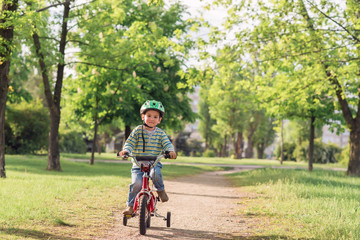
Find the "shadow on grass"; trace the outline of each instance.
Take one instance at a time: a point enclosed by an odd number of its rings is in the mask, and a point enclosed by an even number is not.
[[[9,235],[13,235],[26,238],[39,239],[50,239],[69,240],[81,240],[78,238],[74,238],[70,237],[60,236],[53,234],[35,230],[23,229],[15,228],[3,229],[5,228],[0,228],[0,232],[2,232]]]

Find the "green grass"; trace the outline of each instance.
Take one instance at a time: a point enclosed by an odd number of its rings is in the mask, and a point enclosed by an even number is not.
[[[263,224],[258,226],[260,231],[253,233],[262,237],[275,236],[271,239],[320,239],[327,240],[336,239],[351,240],[360,239],[360,220],[359,216],[360,212],[360,178],[350,177],[346,177],[344,172],[321,170],[316,170],[311,173],[305,170],[283,169],[261,169],[252,171],[232,174],[228,175],[237,186],[242,187],[248,191],[250,195],[239,202],[239,213],[248,218],[260,218]]]
[[[102,232],[112,228],[113,224],[113,212],[124,208],[130,179],[130,164],[105,163],[97,162],[92,166],[85,162],[72,162],[61,159],[62,172],[46,171],[47,161],[47,156],[34,156],[6,155],[6,179],[0,179],[0,239],[91,239],[95,236],[100,236]],[[167,165],[162,169],[166,185],[166,179],[187,175],[191,175],[210,170],[221,170],[221,168],[206,166],[183,166]]]
[[[268,167],[276,166],[284,166],[304,168],[308,168],[308,163],[304,162],[284,161],[282,165],[281,165],[279,160],[259,159],[236,159],[228,158],[212,157],[214,158],[206,157],[194,157],[178,156],[177,160],[167,159],[162,160],[162,162],[167,162],[186,163],[193,164],[191,163],[202,164],[210,164],[245,165],[260,165]],[[100,154],[96,153],[94,154],[95,160],[121,160],[121,158],[117,158],[115,153],[104,153]],[[89,160],[91,156],[91,153],[81,154],[73,154],[63,153],[62,156],[65,159],[85,159]],[[330,168],[343,168],[345,167],[338,164],[313,164],[314,168],[319,168],[323,169]]]

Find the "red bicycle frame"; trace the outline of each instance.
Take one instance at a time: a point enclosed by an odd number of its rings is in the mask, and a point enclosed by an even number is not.
[[[141,191],[138,193],[135,199],[134,207],[134,211],[137,212],[137,209],[139,204],[139,200],[142,195],[148,195],[147,206],[149,212],[152,213],[155,211],[155,206],[156,200],[155,202],[155,197],[150,187],[149,180],[150,176],[149,178],[150,171],[151,169],[149,164],[141,164],[141,171],[144,172],[143,177],[143,182]]]

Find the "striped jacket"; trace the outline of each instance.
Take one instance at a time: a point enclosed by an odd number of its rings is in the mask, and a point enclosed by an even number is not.
[[[173,145],[170,141],[165,132],[161,128],[156,128],[151,138],[149,144],[149,137],[146,131],[143,131],[145,143],[145,152],[143,152],[142,126],[143,125],[139,125],[132,131],[125,143],[123,149],[134,155],[147,155],[156,156],[160,155],[162,151],[174,151]]]

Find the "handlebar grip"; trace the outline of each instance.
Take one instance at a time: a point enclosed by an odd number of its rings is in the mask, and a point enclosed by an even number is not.
[[[164,153],[165,157],[164,155],[165,159],[169,159],[170,157],[170,152],[169,151],[165,151],[165,155]]]

